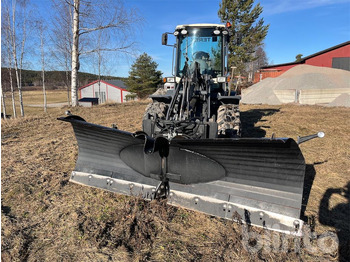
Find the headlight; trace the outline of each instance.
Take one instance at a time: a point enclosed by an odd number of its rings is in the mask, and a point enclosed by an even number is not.
[[[175,82],[175,78],[173,77],[167,77],[167,82],[170,83],[174,83]]]
[[[227,35],[228,33],[229,32],[225,30],[221,33],[223,33],[223,35]]]
[[[181,34],[184,35],[188,34],[187,33],[187,30],[183,29],[182,31],[181,29]]]
[[[175,37],[176,36],[179,34],[179,31],[176,31],[173,33]]]
[[[226,77],[220,76],[222,77],[218,77],[218,83],[225,83],[226,81]]]
[[[220,30],[216,29],[216,31],[215,29],[213,33],[216,35],[219,35],[220,34]]]

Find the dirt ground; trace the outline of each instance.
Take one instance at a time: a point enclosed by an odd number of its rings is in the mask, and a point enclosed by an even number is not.
[[[1,237],[1,261],[225,261],[345,261],[349,258],[350,242],[349,202],[350,170],[350,109],[289,105],[277,106],[255,105],[242,105],[243,137],[268,137],[275,133],[277,137],[296,137],[324,131],[326,135],[323,139],[316,139],[300,145],[307,164],[304,193],[306,207],[303,217],[310,227],[312,238],[304,239],[290,237],[284,242],[285,236],[273,233],[273,237],[279,244],[273,248],[272,242],[266,241],[262,248],[246,248],[258,246],[259,236],[272,236],[261,229],[251,228],[250,232],[257,237],[245,239],[242,225],[229,221],[155,202],[148,202],[132,197],[124,196],[78,185],[68,182],[70,174],[74,167],[77,154],[77,143],[70,125],[56,120],[67,108],[51,108],[48,114],[38,112],[34,115],[18,119],[2,120],[1,135]],[[90,122],[110,126],[114,123],[122,130],[131,131],[141,130],[141,119],[147,102],[134,102],[124,104],[99,106],[91,108],[72,108],[70,112],[81,116]],[[324,234],[338,238],[340,245],[339,251],[332,238],[322,242]]]

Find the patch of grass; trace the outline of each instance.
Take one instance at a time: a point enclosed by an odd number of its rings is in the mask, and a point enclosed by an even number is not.
[[[23,98],[24,110],[25,116],[39,115],[44,113],[44,109],[39,107],[32,107],[29,105],[43,105],[44,103],[43,92],[40,90],[36,90],[32,91],[22,91]],[[62,103],[67,102],[67,90],[46,90],[47,98],[47,104],[54,103]],[[13,116],[13,112],[11,94],[10,92],[5,92],[5,102],[6,106],[7,114]],[[14,98],[15,96],[16,112],[19,117],[20,115],[20,109],[18,92],[16,92]],[[48,108],[48,112],[50,113],[56,110],[53,108]],[[3,107],[1,110],[3,111]]]

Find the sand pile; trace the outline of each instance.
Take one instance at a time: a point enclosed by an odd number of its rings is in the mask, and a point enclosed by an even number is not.
[[[319,67],[307,65],[299,65],[292,68],[280,76],[275,78],[267,78],[243,91],[242,96],[242,103],[251,104],[265,104],[276,105],[284,103],[293,102],[303,104],[326,104],[330,106],[348,106],[349,102],[350,88],[350,72],[345,70],[336,69],[323,67]],[[343,96],[336,101],[335,100],[343,94],[348,94],[348,96]]]

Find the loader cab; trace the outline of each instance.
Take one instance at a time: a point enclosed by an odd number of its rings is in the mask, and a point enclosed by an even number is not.
[[[197,67],[202,75],[207,75],[214,80],[225,75],[226,53],[228,31],[226,30],[224,25],[214,24],[196,24],[192,25],[178,25],[174,33],[177,41],[176,47],[177,47],[175,62],[175,76],[180,78],[185,75],[191,75]]]

